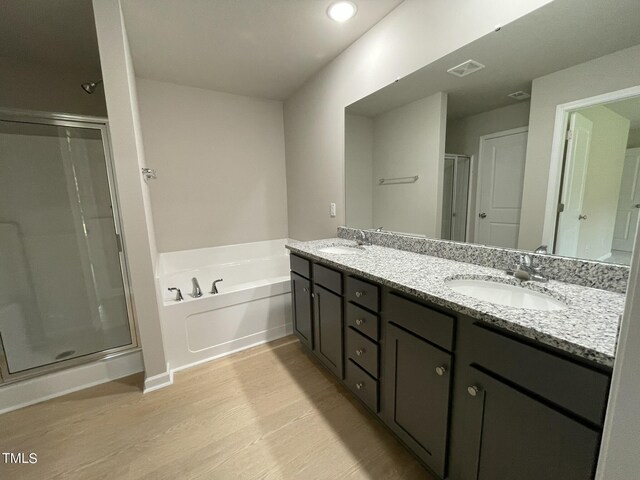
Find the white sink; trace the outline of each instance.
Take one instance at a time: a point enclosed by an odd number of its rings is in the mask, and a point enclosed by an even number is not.
[[[567,305],[549,295],[519,286],[479,279],[454,279],[445,281],[446,285],[456,292],[479,300],[501,305],[519,308],[543,311],[555,311],[563,309],[567,307]]]
[[[346,246],[331,246],[325,247],[319,249],[320,252],[333,254],[346,255],[359,254],[364,252],[364,250],[360,248],[356,247]]]

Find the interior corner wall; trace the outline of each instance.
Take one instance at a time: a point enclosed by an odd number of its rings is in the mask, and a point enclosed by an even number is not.
[[[313,77],[285,102],[284,118],[285,128],[289,237],[304,240],[335,236],[336,228],[345,223],[344,188],[344,149],[345,107],[358,100],[483,36],[493,31],[498,24],[504,25],[548,3],[551,0],[462,0],[452,1],[428,0],[406,0]],[[338,215],[334,218],[329,216],[329,205],[332,201],[338,204]]]
[[[528,140],[518,248],[532,250],[544,242],[543,236],[544,220],[550,171],[556,109],[558,105],[640,85],[640,62],[630,62],[629,59],[640,58],[640,46],[634,46],[533,80]]]
[[[467,242],[474,242],[476,211],[476,203],[480,136],[521,127],[526,127],[529,122],[530,101],[526,101],[470,116],[447,122],[446,143],[446,153],[466,155],[474,158],[470,174],[469,205],[467,232]]]
[[[140,78],[136,79],[146,162],[148,166],[157,170],[158,178],[149,184],[157,244],[160,252],[166,252],[277,239],[288,237],[283,115],[283,102],[237,95]]]
[[[635,148],[639,148],[640,146],[640,128],[636,128],[634,129],[632,128],[629,132],[627,147],[628,149]]]
[[[389,230],[422,235],[433,238],[439,238],[441,226],[441,213],[442,189],[442,176],[444,160],[444,134],[446,118],[446,94],[438,93],[383,113],[373,118],[373,179],[373,211],[373,224]],[[387,185],[379,185],[374,179],[403,177],[418,176],[418,180],[414,183]]]
[[[55,68],[51,66],[20,61],[0,55],[0,108],[4,108],[73,114],[106,117],[107,113],[104,95],[102,89],[98,89],[94,94],[90,95],[83,91],[80,85],[85,82],[97,80],[98,72],[71,70],[67,68]]]
[[[134,310],[142,348],[146,380],[170,379],[166,361],[155,286],[155,268],[157,260],[157,253],[147,187],[141,175],[141,169],[145,164],[139,122],[134,73],[119,0],[94,0],[93,4],[109,121],[110,137],[126,254],[130,277]]]

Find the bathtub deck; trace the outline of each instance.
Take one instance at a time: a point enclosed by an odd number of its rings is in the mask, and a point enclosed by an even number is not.
[[[291,336],[176,374],[174,386],[142,396],[141,392],[142,376],[137,375],[71,394],[0,416],[1,451],[37,453],[38,463],[31,465],[6,465],[0,462],[0,478],[23,479],[210,479],[308,479],[364,478],[379,479],[432,479],[411,455],[359,405],[352,395],[304,353],[299,343]]]

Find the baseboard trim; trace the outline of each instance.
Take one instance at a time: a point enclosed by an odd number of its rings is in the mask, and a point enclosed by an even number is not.
[[[146,378],[145,377],[143,393],[146,394],[165,387],[169,386],[173,384],[173,371],[169,368],[169,364],[167,362],[167,368],[165,372]]]
[[[0,386],[0,414],[5,413],[67,394],[138,373],[144,370],[141,349],[135,350],[86,364],[18,382]]]

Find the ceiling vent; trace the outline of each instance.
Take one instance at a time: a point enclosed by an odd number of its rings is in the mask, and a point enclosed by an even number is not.
[[[461,64],[451,68],[447,70],[447,72],[458,77],[464,77],[484,68],[486,66],[472,59],[466,61]]]
[[[513,98],[515,100],[526,100],[527,98],[531,98],[531,96],[526,92],[521,91],[523,90],[518,90],[517,92],[513,92],[506,96]]]

